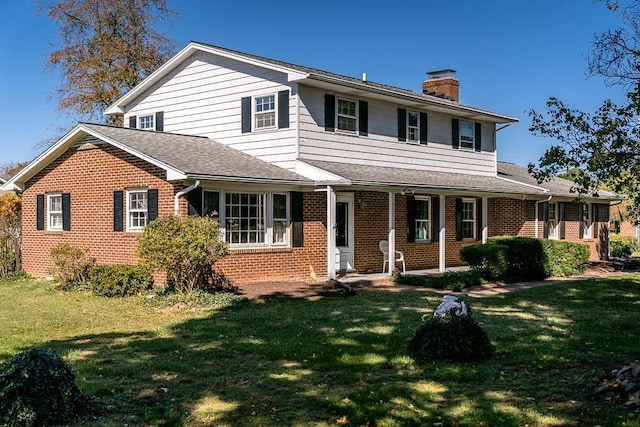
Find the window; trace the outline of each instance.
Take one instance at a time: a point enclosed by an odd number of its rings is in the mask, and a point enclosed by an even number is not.
[[[63,207],[62,194],[50,194],[47,196],[48,202],[47,201],[48,211],[48,221],[47,230],[54,231],[63,230]]]
[[[285,245],[288,243],[287,234],[288,214],[287,216],[287,198],[286,194],[273,194],[272,199],[273,200],[272,205],[272,243],[275,245]]]
[[[350,132],[356,132],[357,128],[357,101],[339,98],[337,100],[337,129]]]
[[[430,233],[431,228],[430,213],[430,198],[420,198],[416,197],[415,202],[415,241],[430,241],[431,238]]]
[[[219,192],[215,191],[203,191],[203,216],[208,217],[211,219],[219,220]]]
[[[154,123],[154,115],[147,115],[143,116],[139,116],[139,129],[146,130],[155,130]]]
[[[558,214],[557,203],[549,203],[548,208],[548,239],[558,239]]]
[[[462,121],[462,119],[459,123],[460,147],[470,149],[474,149],[474,125],[472,122]]]
[[[462,199],[462,236],[463,240],[476,240],[476,222],[475,216],[476,208],[475,210],[476,199]]]
[[[143,231],[147,224],[148,220],[148,193],[146,189],[140,189],[138,190],[131,190],[127,191],[127,231]]]
[[[410,111],[407,114],[407,140],[413,142],[418,142],[420,134],[419,131],[419,116],[418,112]]]
[[[581,224],[583,231],[583,238],[588,239],[593,238],[592,226],[591,209],[592,205],[585,203],[580,205],[581,207],[581,217],[580,219],[582,223]]]
[[[255,129],[259,129],[272,128],[276,126],[276,110],[275,95],[271,95],[255,97],[254,100],[255,110],[254,108]]]
[[[265,242],[265,195],[252,193],[226,193],[225,198],[225,237],[227,242],[231,244],[253,244]]]

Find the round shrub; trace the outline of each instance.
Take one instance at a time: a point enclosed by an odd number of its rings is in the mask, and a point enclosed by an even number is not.
[[[612,233],[610,236],[610,256],[618,258],[623,258],[630,257],[632,254],[640,249],[638,242],[631,238]]]
[[[494,349],[486,333],[475,321],[472,316],[470,307],[466,305],[466,312],[461,313],[459,308],[454,307],[437,315],[438,309],[425,322],[416,332],[409,345],[410,350],[416,359],[424,361],[433,361],[438,360],[462,362],[488,360],[494,355]]]
[[[89,286],[93,293],[100,296],[113,297],[122,297],[136,295],[151,288],[153,284],[152,276],[146,268],[136,265],[101,265],[92,268],[89,274]]]
[[[18,354],[0,366],[0,425],[23,426],[61,425],[69,422],[86,410],[87,404],[86,399],[75,384],[75,377],[64,361],[54,352],[41,349],[33,349]]]

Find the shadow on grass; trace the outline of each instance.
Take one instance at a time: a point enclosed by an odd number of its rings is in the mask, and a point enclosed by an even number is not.
[[[349,299],[271,301],[246,303],[154,331],[89,335],[43,343],[43,347],[52,348],[69,360],[85,393],[92,397],[101,411],[94,420],[84,420],[82,424],[177,425],[409,425],[442,422],[448,425],[499,425],[503,426],[607,423],[606,419],[617,419],[619,414],[589,400],[589,393],[583,391],[591,379],[581,377],[580,368],[601,369],[592,362],[612,362],[610,354],[626,347],[612,336],[603,345],[595,340],[612,334],[623,318],[610,320],[620,305],[638,310],[639,283],[598,281],[587,286],[572,284],[530,290],[513,295],[471,301],[476,318],[499,349],[496,360],[480,364],[415,363],[408,355],[405,347],[426,313],[430,313],[441,300],[441,296],[407,293],[367,292]],[[627,348],[616,356],[625,359],[639,350]],[[599,316],[606,316],[598,330],[592,326]],[[630,338],[640,343],[637,327]],[[625,320],[639,322],[637,313]]]

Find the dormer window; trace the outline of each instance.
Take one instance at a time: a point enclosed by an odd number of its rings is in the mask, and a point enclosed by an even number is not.
[[[468,149],[474,149],[474,123],[460,120],[460,147]]]
[[[159,111],[157,112],[138,116],[134,115],[129,116],[129,128],[133,129],[163,131],[164,129],[164,111]]]
[[[273,128],[276,124],[276,107],[275,94],[272,95],[260,96],[254,98],[254,111],[255,129]]]
[[[346,131],[351,132],[356,132],[357,128],[357,104],[355,100],[345,99],[341,98],[337,98],[337,126],[338,130]]]
[[[144,130],[153,130],[155,129],[154,124],[154,116],[152,115],[145,115],[143,116],[139,116],[139,129]]]

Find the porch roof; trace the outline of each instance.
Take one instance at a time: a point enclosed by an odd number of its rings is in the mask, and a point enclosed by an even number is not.
[[[547,190],[539,186],[494,176],[475,175],[389,167],[309,160],[305,160],[304,162],[343,178],[352,185],[391,187],[444,191],[451,190],[468,193],[488,193],[510,195],[530,195],[543,196],[548,195]]]

